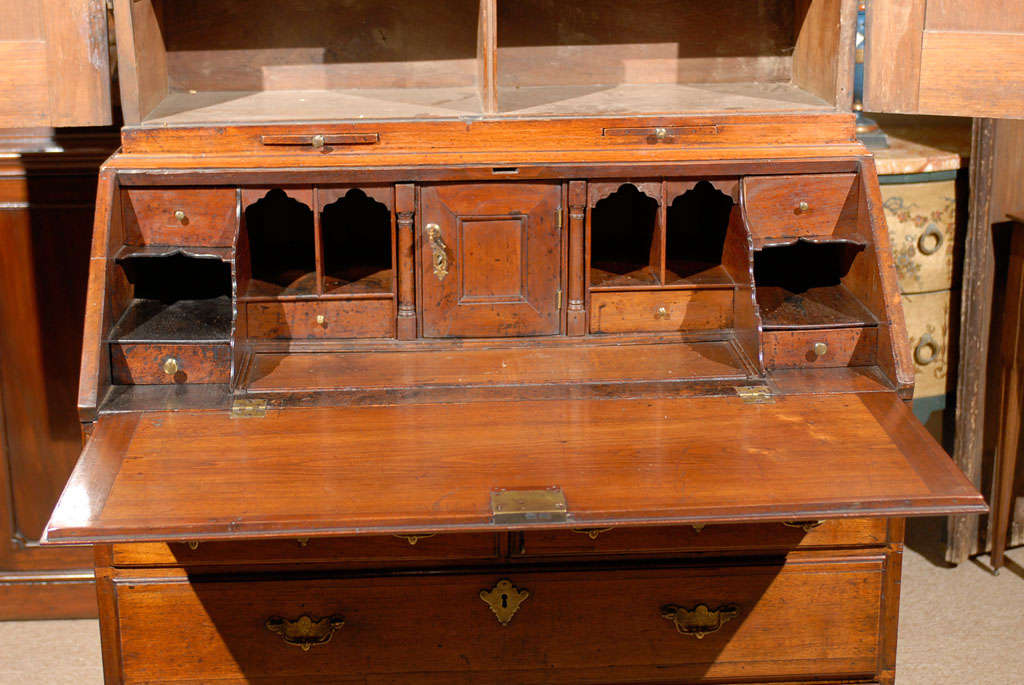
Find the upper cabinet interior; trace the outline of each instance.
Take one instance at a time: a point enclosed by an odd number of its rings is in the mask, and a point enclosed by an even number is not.
[[[1024,113],[1024,11],[1016,0],[872,0],[867,11],[864,106],[872,111],[1001,118],[1023,118]]]
[[[831,111],[848,107],[852,79],[853,17],[850,0],[719,0],[640,0],[628,4],[603,0],[454,0],[442,4],[421,0],[297,0],[284,6],[271,0],[117,0],[118,32],[123,105],[126,124],[181,125],[232,122],[284,122],[365,119],[460,118],[497,114],[598,116],[661,113]]]

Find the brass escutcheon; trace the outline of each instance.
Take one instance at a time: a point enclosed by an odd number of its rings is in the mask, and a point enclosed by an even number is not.
[[[291,620],[276,616],[268,618],[265,623],[265,627],[270,631],[279,635],[286,644],[298,647],[307,652],[311,647],[329,642],[335,631],[345,624],[343,617],[336,615],[318,619],[307,615],[302,615],[297,619]]]
[[[675,605],[665,605],[661,610],[662,617],[672,622],[681,635],[698,639],[702,639],[707,635],[720,630],[723,625],[738,615],[738,607],[730,605],[720,607],[712,611],[706,604],[700,603],[692,609],[688,609]]]
[[[425,226],[426,235],[429,241],[432,252],[433,264],[433,272],[440,282],[449,274],[449,263],[447,253],[447,247],[442,237],[440,226],[434,223],[430,223]]]
[[[501,579],[491,590],[481,590],[479,596],[490,608],[501,625],[506,627],[518,610],[520,606],[530,595],[529,591],[517,588],[508,579]]]

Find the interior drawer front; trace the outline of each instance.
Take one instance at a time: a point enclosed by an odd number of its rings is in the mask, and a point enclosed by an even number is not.
[[[126,682],[155,682],[171,673],[176,679],[245,682],[249,680],[341,676],[373,679],[401,676],[398,683],[437,682],[438,674],[459,674],[472,683],[507,683],[512,672],[516,683],[697,682],[714,679],[868,675],[876,670],[884,556],[739,567],[478,575],[220,582],[160,582],[118,581],[116,592]],[[282,634],[299,632],[282,624],[306,617],[319,623],[299,641],[322,641],[306,650],[286,642]],[[684,611],[698,611],[702,604],[712,614],[686,628]],[[502,597],[514,613],[501,612],[508,624],[503,625],[484,597],[501,607]],[[153,639],[154,626],[159,626],[161,640]]]
[[[497,560],[501,555],[498,535],[447,534],[421,534],[338,538],[298,538],[289,540],[256,541],[243,543],[213,541],[197,543],[138,543],[114,545],[113,564],[117,566],[194,566],[236,564],[281,564],[328,563],[339,566],[385,563],[422,564],[464,563],[468,561]]]
[[[755,240],[789,239],[803,237],[825,237],[834,235],[838,229],[850,229],[856,220],[857,202],[856,174],[828,174],[767,177],[752,177],[744,180],[745,211],[751,233]]]
[[[698,290],[677,290],[622,292],[599,292],[591,294],[590,333],[660,332],[682,330],[711,330],[725,328],[732,326],[733,289],[702,289]]]
[[[877,327],[859,327],[855,328],[823,330],[781,331],[765,331],[762,335],[764,361],[767,369],[862,366],[874,364],[876,358],[877,342]]]
[[[195,384],[225,383],[229,382],[231,358],[229,343],[196,344],[111,343],[112,380],[116,384],[163,385],[190,383]]]
[[[394,337],[395,331],[395,318],[393,299],[363,300],[330,300],[310,302],[260,302],[247,304],[247,322],[249,338],[301,339],[362,338]]]
[[[651,555],[709,551],[726,552],[775,550],[782,551],[799,548],[884,545],[887,539],[887,520],[875,518],[733,525],[679,526],[659,526],[639,528],[580,528],[569,531],[561,530],[528,531],[522,534],[518,545],[513,546],[513,553],[526,557],[549,557],[591,555]]]
[[[128,189],[123,192],[123,211],[127,243],[145,245],[217,246],[224,247],[232,246],[237,223],[237,210],[236,191],[231,188],[200,188],[190,189],[174,188],[170,189]]]

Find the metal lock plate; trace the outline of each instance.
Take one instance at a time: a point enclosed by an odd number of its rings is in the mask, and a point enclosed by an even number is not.
[[[563,492],[557,487],[550,488],[523,490],[508,490],[502,489],[493,491],[490,497],[493,523],[503,524],[547,522],[565,522],[568,518],[567,503]]]

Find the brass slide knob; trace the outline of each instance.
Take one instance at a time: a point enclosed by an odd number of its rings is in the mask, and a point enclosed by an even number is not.
[[[180,371],[180,365],[177,359],[169,356],[163,363],[162,368],[167,375],[174,376]]]

